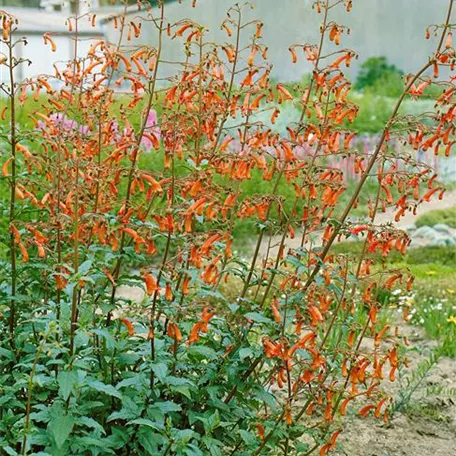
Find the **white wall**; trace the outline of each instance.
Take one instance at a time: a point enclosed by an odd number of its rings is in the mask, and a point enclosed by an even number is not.
[[[351,73],[356,72],[361,62],[370,57],[385,55],[390,61],[405,71],[414,71],[420,67],[435,47],[435,40],[425,40],[426,25],[442,23],[445,19],[448,0],[353,0],[353,8],[351,14],[345,14],[343,7],[334,9],[334,19],[339,23],[348,25],[351,29],[351,35],[343,38],[343,46],[351,48],[360,54],[359,62],[354,62]],[[308,42],[315,43],[322,18],[311,7],[313,0],[253,0],[254,9],[246,11],[246,19],[258,18],[264,22],[264,41],[269,47],[269,57],[274,66],[273,76],[283,80],[298,80],[310,67],[303,59],[295,65],[292,64],[288,49],[291,44]],[[223,20],[227,9],[233,4],[235,0],[198,0],[196,9],[190,8],[191,0],[184,0],[182,5],[177,2],[165,5],[167,22],[172,22],[188,17],[205,26],[209,29],[208,39],[220,42],[227,40],[226,34],[220,30],[220,24]],[[183,60],[178,41],[165,38],[164,55],[171,60]],[[150,23],[144,23],[143,28],[144,32],[138,42],[156,44],[157,32]],[[117,32],[109,24],[106,28],[106,33],[110,40],[116,42]]]
[[[25,35],[18,34],[18,36],[25,36],[27,41],[27,45],[20,44],[15,47],[15,56],[25,58],[30,60],[31,64],[22,64],[16,70],[15,77],[18,81],[27,78],[31,78],[38,75],[53,75],[55,72],[53,67],[53,63],[63,63],[73,58],[74,54],[74,40],[68,36],[63,36],[53,35],[53,39],[57,46],[56,52],[52,52],[51,47],[48,43],[45,47],[42,35],[35,34]],[[77,43],[77,54],[81,57],[86,56],[89,49],[94,40],[92,39],[85,39]],[[0,82],[9,82],[9,77],[8,70],[3,64],[0,68]],[[6,49],[0,43],[0,52],[6,53]],[[62,65],[57,65],[62,69]]]

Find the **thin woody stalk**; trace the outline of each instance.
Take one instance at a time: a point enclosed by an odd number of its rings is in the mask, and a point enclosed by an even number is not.
[[[73,236],[74,236],[73,243],[73,264],[74,274],[77,274],[79,269],[79,193],[79,166],[78,157],[76,157],[75,182],[74,181],[75,191],[74,216],[73,223],[74,227]],[[74,351],[74,339],[76,330],[78,313],[78,284],[75,282],[72,294],[71,315],[70,340],[70,356],[72,356]]]
[[[397,102],[389,119],[382,133],[381,138],[364,171],[351,199],[347,205],[343,213],[337,222],[337,224],[330,238],[324,247],[320,257],[323,262],[330,250],[351,210],[356,202],[363,187],[370,174],[370,173],[376,162],[387,136],[388,131],[397,115],[402,104],[408,93],[416,81],[432,66],[437,62],[437,58],[441,51],[445,38],[447,29],[450,23],[454,0],[450,0],[449,6],[445,23],[437,49],[432,59],[410,79]],[[304,286],[304,292],[309,288],[321,268],[321,263],[317,263],[313,271]]]
[[[16,169],[16,147],[17,143],[16,130],[16,111],[15,88],[14,69],[13,40],[12,31],[10,31],[8,45],[10,93],[9,91],[10,110],[10,140],[12,163],[11,168],[10,189],[9,223],[10,227],[14,224],[16,216],[16,184],[17,180]],[[14,351],[15,345],[16,308],[17,274],[17,251],[15,239],[12,230],[10,230],[10,256],[11,278],[11,290],[10,307],[9,322],[10,344]]]
[[[74,187],[75,191],[73,213],[73,250],[72,255],[73,265],[73,273],[78,275],[79,267],[79,193],[80,189],[79,184],[80,156],[79,158],[76,151],[74,159],[75,161],[74,176]],[[79,291],[79,283],[74,283],[73,286],[71,306],[70,327],[70,343],[69,348],[71,357],[74,353],[74,340],[76,331],[78,316],[78,307],[80,294]],[[76,69],[78,48],[78,18],[76,15],[75,24],[75,36],[73,68],[75,70]],[[73,92],[77,87],[73,83],[72,88]],[[82,91],[82,80],[80,90]]]
[[[21,455],[25,455],[27,452],[27,444],[28,434],[30,426],[30,418],[32,407],[32,402],[33,382],[40,357],[45,345],[48,338],[52,330],[51,326],[44,335],[36,351],[34,361],[32,365],[30,373],[27,384],[27,391],[26,408],[24,425],[23,432],[23,438],[21,448]]]
[[[238,18],[236,30],[236,40],[234,58],[233,65],[231,71],[229,86],[226,96],[227,103],[229,103],[233,91],[236,71],[240,46],[240,41],[242,18],[242,14],[240,9],[235,10],[238,12]],[[224,126],[229,116],[228,104],[227,107],[219,127],[217,136],[212,149],[212,153],[214,154],[220,141]]]
[[[263,227],[258,238],[251,266],[241,297],[244,297],[247,291],[254,272],[255,267],[265,230]],[[326,0],[324,18],[320,33],[320,40],[317,57],[314,64],[314,69],[317,70],[321,58],[327,24],[329,7],[329,0]],[[302,129],[304,125],[303,122],[310,99],[315,79],[313,76],[307,90],[306,97],[302,107],[302,110],[298,124]],[[282,168],[277,178],[277,180],[272,193],[275,194],[278,188],[279,183],[284,171],[284,168]],[[285,238],[283,236],[279,250],[279,255],[284,243]],[[268,285],[268,291],[272,284],[275,273],[272,273],[272,279]],[[266,217],[268,220],[270,212],[270,207],[269,205]],[[263,305],[267,295],[267,293],[265,293],[262,305]],[[286,228],[284,228],[285,233],[284,236],[286,236]],[[312,166],[314,159],[311,165]]]
[[[386,139],[387,132],[398,112],[400,107],[408,92],[416,80],[434,63],[434,59],[428,63],[410,80],[401,96],[396,104],[384,130],[380,141],[371,158],[350,201],[347,205],[342,215],[339,220],[339,224],[335,229],[320,255],[322,262],[325,259],[341,228],[357,199],[365,182],[369,176],[369,174],[376,162],[382,146]],[[303,288],[303,292],[307,291],[321,268],[321,264],[318,262],[313,271],[306,282]],[[273,429],[264,439],[260,447],[254,455],[259,455],[266,444],[273,434]],[[296,419],[300,419],[304,413],[307,407],[302,407],[300,412],[297,414]],[[285,409],[275,422],[277,426],[283,419],[285,413]],[[307,453],[311,454],[318,448],[318,444]],[[364,332],[367,330],[367,325],[365,325]],[[363,336],[359,339],[362,340]]]
[[[60,143],[56,149],[57,180],[56,185],[57,198],[56,205],[56,234],[57,266],[60,274],[62,271],[62,242],[61,213],[62,167],[63,163],[61,154],[66,145],[63,139],[63,121],[58,128],[58,134],[56,135]],[[77,14],[75,16],[75,28],[73,53],[72,70],[75,75],[77,66],[79,27],[79,18]],[[60,323],[61,309],[61,288],[58,286],[56,294],[57,319]],[[70,92],[70,96],[73,97],[76,89],[76,84],[71,84]],[[68,103],[63,112],[63,119],[65,118],[70,107],[70,103]],[[75,324],[76,322],[73,323],[73,309],[70,324],[72,329]],[[76,300],[74,305],[77,305]]]
[[[161,59],[164,18],[164,3],[159,1],[159,6],[161,11],[160,18],[157,53],[154,71],[149,83],[149,94],[146,106],[144,118],[136,139],[134,146],[133,155],[128,177],[125,201],[125,210],[128,210],[130,204],[131,190],[139,152],[140,145],[147,125],[147,115],[152,106],[155,93],[159,64]],[[110,301],[112,306],[114,303],[117,287],[116,283],[119,277],[122,261],[122,256],[124,252],[126,235],[122,231],[119,250],[119,256],[113,273],[114,283],[111,292],[111,297]],[[111,319],[111,313],[108,313],[107,323],[109,326]]]
[[[311,274],[303,287],[303,292],[306,292],[319,272],[321,268],[322,263],[329,252],[339,233],[342,228],[344,223],[356,202],[365,183],[369,176],[371,171],[376,163],[382,147],[385,142],[389,128],[390,128],[409,90],[422,74],[426,72],[434,63],[436,59],[432,59],[412,78],[406,86],[401,96],[397,102],[389,119],[386,126],[383,131],[381,138],[365,169],[355,190],[349,202],[338,220],[330,238],[324,246],[320,256],[321,262],[317,263]]]

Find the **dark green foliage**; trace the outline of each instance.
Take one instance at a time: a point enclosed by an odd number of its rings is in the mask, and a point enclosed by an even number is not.
[[[386,57],[372,57],[366,60],[362,65],[355,85],[355,89],[360,90],[375,86],[377,84],[388,84],[391,86],[395,86],[401,79],[403,73],[394,65],[388,63]],[[391,97],[396,94],[391,93]]]
[[[211,300],[217,308],[217,316],[212,319],[210,329],[200,342],[190,345],[182,343],[174,353],[173,341],[166,333],[167,321],[162,320],[155,329],[156,360],[150,360],[150,342],[147,338],[148,315],[134,319],[135,335],[129,335],[128,328],[117,319],[108,324],[96,313],[98,285],[103,283],[101,272],[104,263],[97,259],[95,252],[85,252],[94,259],[82,264],[80,270],[87,284],[80,308],[80,317],[74,356],[70,357],[67,337],[68,327],[69,298],[76,275],[72,278],[62,297],[60,312],[62,323],[58,322],[56,305],[37,284],[47,267],[33,260],[18,272],[24,278],[17,296],[18,301],[37,304],[21,308],[22,323],[16,330],[16,346],[14,350],[5,342],[0,344],[0,454],[18,455],[25,435],[29,454],[60,456],[65,455],[147,455],[170,454],[183,456],[224,455],[224,449],[243,441],[241,455],[250,455],[260,443],[255,426],[259,407],[276,408],[276,400],[255,377],[243,377],[251,364],[262,352],[261,342],[255,337],[245,339],[246,317],[250,318],[261,333],[267,334],[274,321],[264,317],[261,321],[255,319],[255,308],[250,313],[236,305],[224,302],[221,294],[211,297],[210,290],[202,289],[200,299]],[[0,290],[0,314],[4,314],[9,295],[8,284],[2,283]],[[182,320],[180,328],[188,334],[192,323]],[[31,407],[30,424],[25,419],[28,399]],[[104,310],[108,304],[102,299],[98,303]],[[238,348],[226,358],[230,346]],[[292,431],[298,435],[302,429],[297,425]],[[1,263],[0,275],[4,276],[5,263]],[[277,437],[282,439],[282,434],[280,424]],[[124,280],[133,284],[134,276]],[[275,437],[270,443],[272,449],[276,441]],[[145,314],[145,300],[141,305]],[[27,268],[27,280],[23,275]],[[125,305],[133,305],[126,299]]]
[[[0,0],[0,6],[6,6],[6,7],[10,6],[17,7],[21,7],[38,8],[40,5],[40,0]]]

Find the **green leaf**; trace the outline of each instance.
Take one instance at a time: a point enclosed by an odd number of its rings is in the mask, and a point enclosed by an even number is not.
[[[194,357],[198,359],[214,359],[216,356],[216,351],[213,349],[209,347],[201,345],[192,345],[188,350],[188,355]]]
[[[203,456],[203,453],[197,446],[193,445],[188,445],[187,449],[185,450],[185,454],[188,456]]]
[[[109,447],[110,441],[107,439],[101,439],[88,436],[84,436],[79,438],[76,440],[77,444],[81,450],[81,453],[84,449],[86,452],[89,448],[93,450],[91,454],[99,454],[101,453],[94,453],[94,449],[90,447],[97,447],[103,449],[101,454],[106,455],[109,454],[117,454]]]
[[[255,435],[252,433],[248,431],[244,430],[240,429],[242,430],[239,430],[239,433],[244,442],[248,445],[254,445],[258,443],[258,441]]]
[[[98,391],[117,398],[122,400],[122,393],[114,387],[111,385],[107,385],[103,383],[100,381],[88,381],[88,386]]]
[[[14,355],[12,351],[4,348],[0,347],[0,358],[4,359],[6,362],[6,360],[11,361],[14,359]]]
[[[77,382],[78,376],[76,371],[60,371],[58,376],[59,394],[65,401],[69,398],[74,386]]]
[[[181,406],[178,404],[174,402],[170,401],[165,401],[161,402],[157,402],[153,405],[159,409],[164,413],[177,412],[182,410]]]
[[[108,330],[104,329],[94,329],[90,332],[96,334],[104,339],[106,344],[106,348],[109,350],[113,350],[116,346],[116,342],[112,335]]]
[[[163,384],[166,380],[166,377],[168,373],[168,366],[164,363],[160,363],[158,364],[153,364],[152,363],[151,368],[159,381]]]
[[[161,424],[148,419],[142,418],[137,418],[139,419],[135,419],[128,422],[127,425],[137,425],[146,426],[152,428],[156,430],[163,430],[164,427]]]
[[[74,418],[70,415],[65,415],[54,419],[48,424],[48,429],[54,438],[56,444],[59,449],[61,448],[70,435],[74,425]]]
[[[257,323],[263,323],[268,324],[272,323],[272,320],[259,313],[255,312],[250,312],[244,315],[245,317],[246,318],[253,321]]]
[[[79,274],[84,275],[89,271],[92,265],[92,261],[90,260],[86,260],[79,266],[78,271]]]
[[[191,392],[189,387],[184,385],[180,385],[176,386],[171,386],[170,389],[172,391],[181,394],[191,400],[192,398]]]
[[[117,389],[133,386],[134,386],[138,389],[142,387],[142,384],[144,380],[144,375],[136,373],[135,372],[134,376],[126,378],[125,379],[121,381],[116,385]]]
[[[241,348],[239,351],[239,357],[242,361],[243,360],[253,354],[253,349],[250,347],[244,347],[246,348]]]
[[[286,262],[296,267],[296,268],[300,268],[303,265],[299,259],[292,255],[288,255],[285,259]]]
[[[260,388],[254,393],[254,397],[259,400],[259,401],[264,402],[273,409],[277,407],[277,398],[272,394],[262,388]]]
[[[168,441],[161,435],[157,433],[152,432],[147,428],[143,427],[139,429],[137,436],[138,441],[147,453],[146,454],[153,456],[160,454],[158,447],[158,445],[164,446]]]
[[[302,452],[303,453],[307,453],[310,447],[309,448],[309,444],[300,442],[297,442],[296,445],[296,449],[298,453],[298,454]]]
[[[92,418],[86,416],[82,416],[76,420],[76,424],[78,425],[82,425],[93,429],[98,431],[105,436],[106,432],[102,425]]]
[[[221,448],[219,447],[223,444],[220,441],[210,437],[206,436],[201,439],[209,451],[210,456],[222,456]]]
[[[187,444],[191,439],[199,437],[198,436],[198,434],[194,431],[190,429],[185,429],[183,430],[179,430],[176,435],[175,441],[178,443],[183,444]]]
[[[203,422],[205,429],[206,434],[210,434],[220,425],[221,419],[220,421],[220,416],[218,410],[215,410],[215,411],[208,419]]]
[[[228,303],[228,306],[232,313],[236,313],[237,311],[240,307],[240,305],[234,303],[230,303],[229,305]]]

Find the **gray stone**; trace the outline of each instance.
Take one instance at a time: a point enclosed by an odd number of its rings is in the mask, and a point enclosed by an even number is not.
[[[434,238],[439,235],[439,233],[431,227],[427,226],[423,226],[421,227],[420,227],[415,231],[414,236],[418,237],[433,238]]]
[[[433,229],[440,232],[447,233],[451,234],[453,230],[446,224],[443,224],[442,223],[434,225]]]

